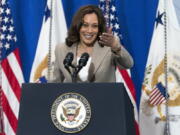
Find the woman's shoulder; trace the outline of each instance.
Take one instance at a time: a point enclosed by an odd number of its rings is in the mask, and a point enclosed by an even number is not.
[[[66,45],[66,43],[60,43],[62,44],[57,44],[55,50],[56,53],[57,51],[60,52],[58,51],[65,53],[65,52],[74,51],[75,47],[76,49],[77,44],[75,43],[71,46]]]
[[[56,45],[56,49],[60,50],[58,49],[64,49],[68,46],[64,43],[61,43]]]

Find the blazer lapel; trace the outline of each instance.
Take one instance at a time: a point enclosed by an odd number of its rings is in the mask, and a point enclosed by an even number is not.
[[[96,72],[100,66],[102,62],[105,57],[105,56],[107,53],[109,49],[109,47],[105,47],[104,45],[104,47],[100,46],[98,42],[97,41],[94,45],[92,55],[92,59],[91,64],[89,70],[89,80],[92,80],[93,77]]]

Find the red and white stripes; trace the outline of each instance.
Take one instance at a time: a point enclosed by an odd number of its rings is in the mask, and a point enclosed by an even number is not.
[[[18,117],[20,100],[21,94],[21,85],[24,81],[21,67],[20,62],[19,51],[20,50],[16,49],[14,51],[7,56],[7,58],[3,59],[1,63],[2,70],[1,73],[2,80],[1,85],[2,91],[1,98],[1,102],[3,110],[3,123],[4,131],[5,135],[15,135],[17,130]]]
[[[132,80],[128,72],[128,70],[121,70],[118,68],[117,67],[119,74],[118,76],[122,78],[121,80],[124,84],[129,97],[132,103],[134,108],[134,112],[135,122],[136,135],[140,135],[139,131],[138,118],[138,111],[136,101],[136,93],[134,85]]]

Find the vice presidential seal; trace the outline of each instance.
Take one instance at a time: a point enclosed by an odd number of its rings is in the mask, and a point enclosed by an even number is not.
[[[88,124],[90,120],[91,116],[91,109],[89,103],[86,99],[86,98],[79,94],[75,93],[66,93],[61,95],[54,101],[54,102],[52,106],[51,113],[51,118],[55,126],[60,130],[67,133],[75,133],[80,131],[84,129]]]

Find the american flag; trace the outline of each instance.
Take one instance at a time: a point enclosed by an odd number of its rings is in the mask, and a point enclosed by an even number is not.
[[[152,105],[156,106],[166,102],[165,93],[166,95],[165,87],[160,83],[159,82],[151,92],[149,96],[150,98],[149,99],[149,103]]]
[[[114,0],[100,0],[100,2],[99,6],[101,9],[103,13],[106,20],[107,27],[112,27],[112,31],[114,35],[120,37],[121,41],[122,40],[122,36],[120,28],[120,24],[119,23],[116,9],[115,2]]]
[[[2,108],[1,111],[1,120],[3,120],[1,123],[1,127],[4,127],[1,131],[0,135],[14,135],[16,134],[18,119],[19,107],[21,92],[21,85],[24,81],[20,62],[19,50],[17,44],[17,39],[14,26],[11,12],[8,0],[1,0],[0,7],[0,50],[1,54],[0,55],[0,79],[1,77],[0,88],[1,93],[0,96],[1,100],[1,104],[0,104]]]
[[[111,27],[114,35],[119,37],[121,41],[122,44],[123,42],[123,38],[121,33],[120,24],[118,19],[116,6],[115,1],[116,0],[99,0],[99,6],[101,9],[105,17],[107,25],[107,27]],[[129,96],[134,107],[135,121],[136,135],[139,135],[138,117],[138,114],[136,102],[136,94],[134,85],[129,74],[127,70],[120,70],[117,66],[118,73],[119,75],[117,76],[122,78],[120,79],[124,82],[126,89],[126,90]]]

